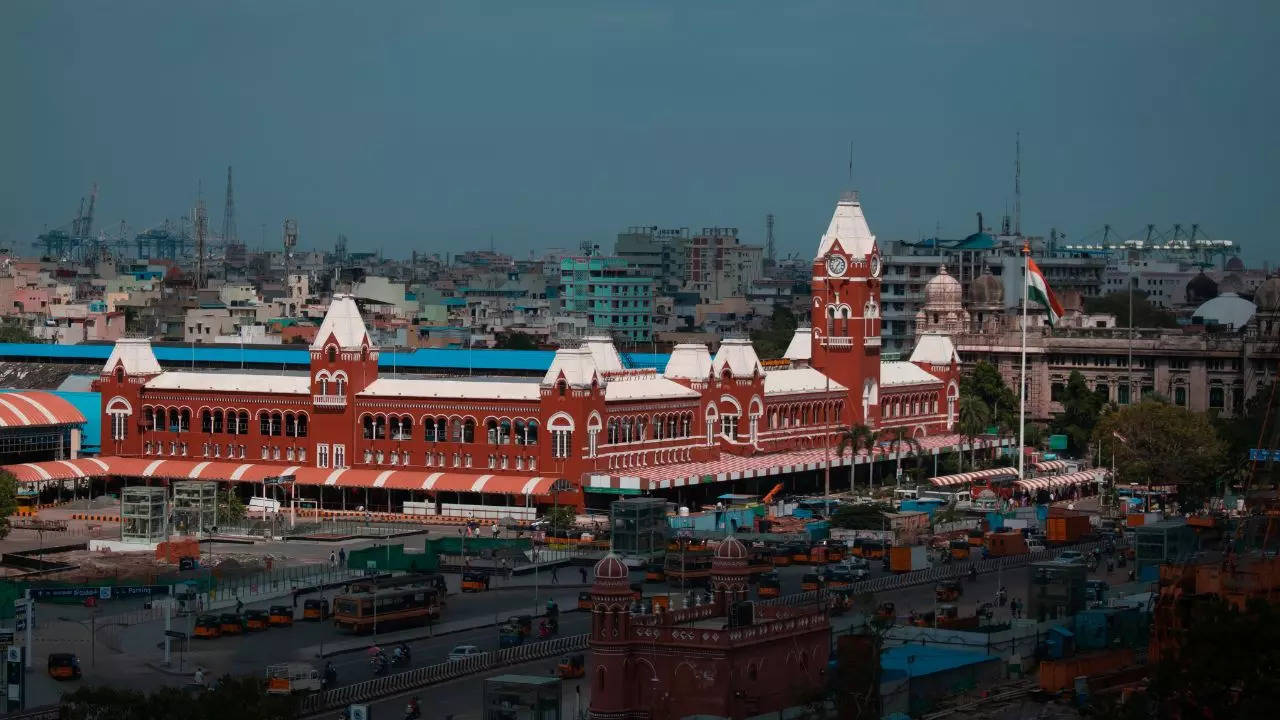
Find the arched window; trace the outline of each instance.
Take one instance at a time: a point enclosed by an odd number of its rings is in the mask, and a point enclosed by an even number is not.
[[[413,432],[413,419],[409,416],[402,416],[400,420],[400,433],[396,440],[411,440]]]
[[[345,396],[347,383],[346,376],[342,374],[339,374],[335,377],[336,391],[337,396]]]
[[[249,412],[242,410],[238,414],[238,426],[239,434],[243,435],[248,434],[249,420]]]
[[[511,444],[512,424],[509,419],[502,419],[498,425],[498,444],[502,445]]]
[[[150,431],[154,430],[155,424],[155,413],[154,409],[150,407],[145,407],[143,413],[143,427],[144,431]]]
[[[201,409],[201,431],[206,434],[212,432],[212,412],[208,409]]]
[[[467,417],[463,423],[463,433],[462,442],[467,443],[474,443],[474,436],[476,424],[475,420],[473,418]]]
[[[463,434],[463,426],[461,418],[456,417],[449,420],[449,438],[451,442],[457,443],[462,442]],[[456,465],[456,460],[454,464]]]
[[[557,414],[550,419],[549,426],[553,440],[552,456],[556,458],[569,458],[572,448],[573,421],[567,415]]]
[[[123,384],[125,379],[124,371],[123,368],[118,367],[115,372],[115,377],[116,383]]]
[[[277,411],[272,413],[271,418],[271,427],[273,436],[280,436],[283,428],[283,417],[282,413]]]
[[[271,429],[270,414],[265,410],[259,412],[260,436],[271,436]]]
[[[566,391],[567,387],[565,382],[562,380],[556,383],[556,386],[558,395],[562,397],[566,396]]]
[[[336,361],[336,348],[332,345],[328,346],[326,351],[328,362],[332,363]]]
[[[515,444],[520,445],[526,444],[526,425],[524,420],[517,419],[514,420],[512,425],[513,429],[513,439]]]
[[[189,408],[183,408],[180,413],[180,417],[179,422],[180,432],[188,432],[190,428],[191,412]]]
[[[485,422],[487,443],[491,445],[497,445],[499,442],[498,425],[497,420],[493,418],[489,418]]]
[[[224,424],[223,426],[224,414],[221,409],[213,410],[213,420],[212,433],[219,433],[223,432]]]
[[[322,374],[317,377],[318,386],[320,395],[325,396],[329,395],[329,379],[327,374]]]
[[[285,413],[283,421],[284,425],[284,435],[287,437],[296,437],[296,432],[295,415],[291,412]]]

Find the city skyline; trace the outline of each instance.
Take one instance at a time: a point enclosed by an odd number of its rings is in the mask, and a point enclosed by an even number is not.
[[[285,216],[299,219],[302,249],[329,248],[341,232],[356,246],[396,256],[497,244],[515,255],[592,240],[607,249],[616,233],[635,224],[737,225],[745,242],[763,242],[765,213],[775,213],[779,257],[809,250],[826,208],[851,183],[870,203],[881,240],[965,236],[981,210],[992,228],[1013,204],[1014,136],[1023,136],[1023,231],[1045,235],[1055,226],[1073,243],[1092,240],[1106,223],[1121,237],[1176,222],[1240,244],[1251,266],[1277,257],[1266,200],[1280,188],[1266,120],[1280,103],[1264,74],[1276,59],[1265,38],[1277,10],[1264,4],[1215,9],[1211,23],[1194,3],[1125,7],[1024,8],[1012,3],[960,9],[928,3],[903,8],[802,6],[782,13],[664,6],[604,10],[587,6],[490,14],[467,6],[378,5],[373,13],[352,12],[336,5],[246,4],[204,8],[137,2],[108,8],[58,3],[9,3],[0,12],[12,34],[0,79],[19,112],[0,120],[10,164],[0,183],[0,241],[25,253],[41,228],[68,223],[92,183],[99,183],[98,229],[127,222],[134,232],[189,212],[201,184],[213,231],[219,231],[225,167],[235,166],[239,235],[249,246],[276,246]],[[848,178],[849,142],[853,143],[853,181]],[[47,51],[70,38],[70,51]]]

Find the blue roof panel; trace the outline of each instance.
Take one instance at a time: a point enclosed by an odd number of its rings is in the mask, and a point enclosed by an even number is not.
[[[881,654],[881,666],[883,670],[909,673],[912,678],[991,661],[998,661],[1000,657],[979,651],[954,649],[935,646],[909,644],[886,649]]]

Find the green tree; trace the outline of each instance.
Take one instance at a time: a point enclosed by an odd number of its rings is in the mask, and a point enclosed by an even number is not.
[[[1099,418],[1099,414],[1105,403],[1099,395],[1089,388],[1083,375],[1078,371],[1072,371],[1061,396],[1062,411],[1053,421],[1054,432],[1067,435],[1069,451],[1081,458],[1088,454],[1088,446],[1090,438]]]
[[[1019,398],[1005,383],[997,368],[986,361],[978,361],[971,371],[961,376],[960,389],[961,401],[966,396],[978,398],[988,409],[987,424],[1002,424],[1015,428],[1018,422]]]
[[[291,720],[299,715],[300,699],[296,696],[266,694],[264,681],[257,677],[236,678],[225,676],[209,689],[189,691],[174,687],[165,687],[149,693],[109,686],[84,686],[62,697],[60,711],[62,720],[169,720],[174,717],[189,720]]]
[[[848,450],[851,458],[850,469],[850,490],[853,490],[856,484],[856,458],[863,449],[867,451],[869,458],[874,451],[876,442],[876,434],[869,426],[860,423],[841,430],[838,436],[837,459],[842,459]],[[868,462],[868,474],[869,488],[871,481],[871,463]],[[829,486],[825,492],[830,493]]]
[[[236,492],[229,488],[223,490],[218,494],[217,503],[217,519],[220,524],[226,523],[233,524],[242,521],[246,515],[246,507]]]
[[[890,452],[894,454],[896,461],[895,475],[900,477],[902,473],[902,461],[904,457],[915,459],[919,458],[922,452],[922,446],[918,439],[911,434],[906,428],[896,428],[891,434],[888,444]]]
[[[1134,327],[1145,328],[1177,328],[1176,318],[1173,314],[1156,307],[1150,303],[1146,291],[1134,291],[1132,304]],[[1119,327],[1129,327],[1129,293],[1121,291],[1094,298],[1084,298],[1084,309],[1085,313],[1110,314],[1115,316]]]
[[[983,434],[991,421],[991,408],[976,394],[963,394],[959,396],[958,407],[958,422],[957,429],[960,435],[968,440],[971,448],[971,469],[976,468],[976,438]]]
[[[14,322],[5,322],[0,324],[0,343],[37,343],[41,341],[30,333],[27,328]]]
[[[9,519],[17,510],[17,497],[19,489],[19,485],[14,475],[5,470],[0,470],[0,539],[6,538],[11,529]]]
[[[840,528],[860,530],[885,530],[885,522],[884,513],[894,511],[890,505],[879,503],[860,503],[858,504],[843,504],[837,507],[831,518],[831,525]]]
[[[761,359],[775,359],[783,356],[794,334],[797,324],[797,320],[794,314],[789,308],[780,305],[775,307],[766,325],[763,329],[751,333],[751,338],[754,348]]]
[[[548,521],[553,529],[558,530],[566,530],[575,526],[576,522],[576,512],[572,506],[558,505],[547,511],[544,515],[544,519]]]
[[[537,350],[537,345],[533,339],[528,335],[522,332],[515,331],[504,333],[497,333],[495,337],[495,348],[499,349],[516,350]]]
[[[1093,441],[1100,444],[1104,459],[1114,457],[1117,474],[1116,481],[1146,485],[1174,485],[1177,489],[1177,499],[1182,510],[1191,511],[1201,507],[1206,499],[1217,490],[1218,479],[1222,477],[1224,445],[1207,415],[1190,411],[1182,407],[1153,400],[1145,400],[1140,403],[1120,408],[1103,416],[1093,431]]]
[[[1280,483],[1280,462],[1254,462],[1249,459],[1249,451],[1254,448],[1280,450],[1280,413],[1273,407],[1273,403],[1280,403],[1280,395],[1273,399],[1269,389],[1256,394],[1244,403],[1244,407],[1237,409],[1234,418],[1214,418],[1214,424],[1225,445],[1224,458],[1224,472],[1235,482],[1245,484],[1251,480],[1255,486]]]

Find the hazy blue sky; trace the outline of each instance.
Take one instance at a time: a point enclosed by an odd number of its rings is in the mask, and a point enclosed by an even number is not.
[[[1054,226],[1081,241],[1108,223],[1127,236],[1147,224],[1199,223],[1211,234],[1245,243],[1250,261],[1280,260],[1277,232],[1280,3],[1272,2],[722,2],[185,2],[4,0],[0,7],[0,241],[17,245],[70,218],[92,182],[101,184],[98,222],[141,228],[188,212],[202,179],[213,228],[220,229],[226,165],[235,165],[239,232],[254,247],[264,224],[269,245],[278,246],[282,218],[298,217],[303,247],[330,246],[339,231],[355,246],[399,254],[483,246],[491,234],[513,253],[593,239],[610,248],[614,233],[628,224],[739,226],[749,241],[762,240],[765,213],[776,213],[780,252],[811,252],[846,181],[848,144],[854,142],[854,181],[880,239],[969,234],[981,209],[993,226],[1012,199],[1014,134],[1023,132],[1023,230],[1044,234]]]

